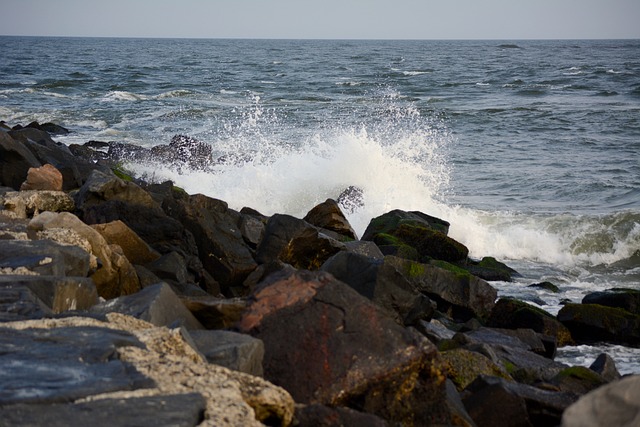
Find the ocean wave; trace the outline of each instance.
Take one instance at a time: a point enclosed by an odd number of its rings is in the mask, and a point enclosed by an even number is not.
[[[145,100],[149,99],[148,96],[143,95],[125,91],[114,90],[116,91],[109,91],[102,99],[102,101],[110,102],[119,101],[129,101],[129,102]]]
[[[169,91],[156,95],[154,98],[159,99],[172,98],[176,98],[187,97],[193,94],[193,92],[189,90],[183,89],[178,89]]]

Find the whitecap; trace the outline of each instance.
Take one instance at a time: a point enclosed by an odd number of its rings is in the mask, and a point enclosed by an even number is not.
[[[136,101],[145,100],[149,98],[147,96],[126,91],[114,91],[109,91],[101,100],[111,102],[116,101]]]

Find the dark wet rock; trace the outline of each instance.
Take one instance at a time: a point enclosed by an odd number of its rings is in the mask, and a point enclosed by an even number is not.
[[[168,285],[164,283],[147,287],[136,294],[121,297],[107,301],[97,305],[91,309],[91,313],[98,314],[104,314],[114,312],[129,315],[148,322],[158,326],[167,326],[174,327],[183,326],[187,329],[203,329],[203,327],[181,301]]]
[[[424,264],[402,258],[387,256],[384,263],[392,266],[404,276],[413,286],[432,300],[436,302],[440,311],[448,314],[453,318],[459,321],[464,322],[472,318],[484,319],[488,317],[492,310],[497,296],[497,290],[483,280],[470,274],[463,270],[449,270],[430,264]]]
[[[50,308],[45,305],[35,294],[31,289],[23,285],[0,286],[0,322],[9,322],[47,317],[53,314]]]
[[[542,355],[546,355],[546,348],[537,333],[530,329],[514,329],[516,330],[488,328],[482,327],[475,330],[462,333],[457,333],[453,339],[463,345],[481,343],[496,346],[500,346],[524,349]]]
[[[621,375],[618,370],[616,366],[615,362],[607,353],[603,353],[599,355],[589,367],[593,371],[599,374],[608,382],[620,379]]]
[[[344,240],[356,240],[357,238],[356,234],[341,210],[337,202],[332,199],[327,199],[326,201],[314,207],[303,219],[314,226],[332,231],[342,236]]]
[[[20,187],[20,191],[35,190],[61,191],[63,186],[63,178],[61,173],[53,166],[49,164],[46,164],[37,168],[30,168],[27,173],[27,177]]]
[[[460,348],[441,352],[441,357],[444,362],[444,372],[447,376],[455,385],[459,391],[463,390],[479,376],[482,375],[496,376],[504,378],[510,381],[514,381],[503,367],[483,355],[479,353]]]
[[[468,260],[467,262],[457,264],[461,267],[465,269],[474,275],[488,281],[505,281],[510,282],[514,276],[519,276],[519,273],[505,264],[492,257],[485,257],[478,261]]]
[[[467,396],[463,400],[464,404],[473,420],[480,426],[554,426],[559,424],[564,410],[576,400],[576,396],[570,393],[557,392],[544,390],[531,386],[508,381],[498,377],[480,376],[465,391]]]
[[[176,202],[172,215],[180,220],[187,230],[191,232],[194,237],[198,250],[199,255],[204,267],[220,285],[224,294],[233,295],[232,288],[242,288],[243,282],[252,271],[256,268],[257,264],[244,240],[241,232],[238,227],[241,217],[240,213],[229,208],[225,202],[199,194],[180,201]]]
[[[299,427],[335,427],[339,426],[360,427],[386,427],[390,425],[384,420],[374,415],[356,411],[350,408],[338,407],[333,408],[328,406],[317,404],[306,405],[300,404],[296,406],[294,419]]]
[[[159,146],[152,148],[152,153],[156,154],[154,149],[163,151],[172,160],[184,163],[195,169],[202,169],[211,164],[212,158],[212,149],[211,145],[200,141],[192,137],[184,135],[174,135],[168,145],[168,150],[164,150]]]
[[[569,329],[550,314],[543,310],[521,301],[511,298],[501,298],[496,303],[488,320],[487,325],[493,327],[510,329],[529,328],[539,333],[555,337],[559,347],[573,343],[573,340]]]
[[[196,347],[206,358],[208,362],[229,368],[230,369],[256,376],[263,376],[263,368],[262,364],[264,356],[264,345],[262,341],[245,334],[241,334],[233,331],[215,330],[195,330],[188,332]]]
[[[559,311],[557,319],[569,328],[574,339],[580,343],[590,343],[602,341],[636,346],[640,345],[640,315],[634,314],[622,309],[595,304],[567,304]]]
[[[420,293],[416,286],[404,277],[402,271],[398,271],[396,266],[386,260],[381,261],[353,253],[347,252],[339,252],[324,263],[321,269],[330,273],[339,280],[347,284],[359,293],[372,301],[385,310],[392,317],[400,323],[407,325],[415,324],[418,320],[430,318],[435,311],[429,299]]]
[[[364,240],[372,240],[378,234],[383,233],[387,234],[396,229],[399,225],[406,224],[418,224],[423,226],[440,232],[444,234],[448,234],[450,224],[446,221],[440,219],[423,213],[418,211],[412,211],[408,212],[400,210],[393,210],[371,220],[361,239]]]
[[[88,277],[90,270],[90,254],[79,247],[59,244],[50,240],[0,240],[0,269],[5,269],[5,274],[17,274],[16,270],[20,269],[46,276],[73,277]]]
[[[193,278],[189,276],[187,265],[184,258],[178,252],[170,252],[151,262],[146,265],[149,271],[159,278],[163,280],[169,281],[177,285],[189,283]]]
[[[0,130],[0,185],[10,187],[15,190],[19,190],[21,185],[25,180],[29,169],[33,167],[40,167],[41,163],[22,142],[16,140],[6,131]]]
[[[490,345],[492,352],[498,360],[515,381],[526,384],[535,384],[541,382],[548,382],[560,372],[568,366],[545,357],[526,349],[514,347]]]
[[[558,293],[560,291],[558,287],[552,283],[547,281],[543,281],[545,282],[536,283],[529,285],[529,287],[534,288],[543,289],[554,293]]]
[[[357,240],[357,241],[344,242],[344,245],[347,252],[363,255],[367,257],[382,260],[384,256],[377,245],[375,243],[368,241]]]
[[[132,182],[125,181],[112,174],[108,174],[97,170],[91,173],[84,184],[80,189],[76,197],[76,202],[77,208],[81,211],[85,211],[92,206],[99,205],[107,201],[117,201],[126,203],[137,206],[141,209],[150,209],[159,208],[148,192],[144,191],[141,187]]]
[[[247,305],[246,299],[236,298],[222,298],[211,296],[190,296],[188,297],[180,297],[183,303],[206,329],[223,329],[233,327],[241,318],[243,312]]]
[[[583,396],[576,402],[565,410],[562,416],[562,427],[597,427],[608,426],[631,427],[638,425],[640,409],[640,375],[632,375],[599,388]]]
[[[640,290],[634,289],[613,288],[605,291],[589,293],[583,298],[582,303],[585,304],[597,304],[616,308],[620,308],[635,314],[640,315]]]
[[[320,233],[317,228],[306,222],[288,215],[275,214],[268,219],[264,236],[256,252],[256,260],[261,263],[279,260],[300,269],[315,270],[319,269],[326,260],[336,253],[345,249],[344,244]]]
[[[90,308],[98,302],[98,297],[96,287],[91,279],[83,277],[37,276],[12,276],[0,275],[0,289],[7,291],[10,289],[20,290],[26,288],[30,290],[52,313],[60,313],[72,310],[86,310]]]
[[[607,382],[601,375],[586,367],[580,366],[567,367],[561,371],[549,381],[553,385],[557,386],[559,390],[577,395],[583,395],[607,383]]]
[[[420,331],[424,335],[432,342],[437,345],[441,342],[445,340],[451,340],[455,336],[456,332],[446,327],[443,323],[436,319],[432,319],[429,321],[419,320],[415,326],[418,331]]]
[[[262,239],[264,235],[266,224],[266,217],[264,218],[257,217],[253,215],[241,214],[238,225],[238,227],[245,243],[251,248],[255,250]]]
[[[145,397],[133,397],[126,399],[101,399],[80,403],[63,403],[48,405],[26,404],[9,405],[0,407],[0,417],[5,425],[19,425],[28,426],[46,425],[52,427],[82,427],[90,425],[99,425],[151,427],[189,427],[199,425],[204,419],[204,413],[206,405],[204,398],[200,394],[192,393],[190,394],[153,396]]]
[[[264,377],[286,388],[298,402],[343,406],[377,415],[391,422],[421,424],[448,424],[450,416],[445,405],[444,381],[437,375],[435,347],[415,331],[405,329],[390,319],[370,301],[327,273],[300,271],[276,276],[260,285],[251,298],[251,302],[238,325],[239,329],[263,340],[265,344]]]
[[[60,125],[48,122],[41,124],[36,121],[34,121],[25,126],[27,128],[32,128],[47,132],[51,135],[64,135],[70,133],[70,131],[64,127]]]
[[[0,407],[11,404],[22,403],[56,403],[69,401],[96,394],[125,390],[131,390],[145,386],[153,386],[152,382],[144,377],[131,366],[118,360],[117,349],[123,346],[143,346],[132,334],[107,328],[91,327],[63,327],[52,329],[26,329],[22,330],[0,327],[0,340],[3,344],[3,350],[0,354]]]

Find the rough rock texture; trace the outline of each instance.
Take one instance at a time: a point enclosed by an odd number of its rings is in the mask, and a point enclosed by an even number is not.
[[[274,276],[255,291],[238,325],[239,329],[263,340],[265,344],[264,377],[286,388],[298,402],[346,406],[360,411],[372,413],[391,421],[416,425],[447,423],[450,415],[444,406],[444,376],[439,372],[435,347],[425,339],[395,323],[367,299],[326,273],[298,271]]]
[[[599,292],[594,292],[586,295],[581,302],[584,304],[597,304],[616,308],[620,308],[635,314],[640,314],[640,290],[635,289],[610,289],[610,290]]]
[[[633,375],[611,383],[595,390],[583,396],[566,410],[562,416],[562,427],[631,427],[640,425],[640,375]]]
[[[460,348],[442,352],[441,355],[445,365],[445,370],[447,377],[451,379],[459,391],[463,390],[479,376],[482,375],[496,376],[504,378],[512,382],[513,380],[503,367],[493,362],[488,358],[480,353],[474,352]]]
[[[314,226],[329,230],[345,237],[345,240],[358,239],[355,232],[342,212],[337,202],[332,199],[327,199],[326,201],[318,205],[311,210],[307,214],[303,219]]]
[[[124,315],[113,313],[107,315],[108,322],[85,318],[46,319],[0,324],[1,343],[7,343],[10,336],[17,345],[9,349],[5,346],[0,356],[0,406],[19,403],[58,402],[73,400],[88,410],[108,407],[113,400],[100,403],[103,399],[115,399],[122,404],[131,399],[172,396],[196,393],[204,397],[205,405],[202,426],[262,426],[261,422],[285,426],[291,425],[294,411],[294,402],[286,391],[259,378],[206,363],[192,347],[185,342],[180,331],[154,326],[146,322]],[[172,410],[163,424],[162,410],[153,417],[154,425],[171,425],[168,420],[174,420],[176,415]],[[32,393],[15,393],[15,389],[23,389],[24,384],[32,384]],[[29,363],[24,354],[31,355],[37,362]],[[190,405],[182,409],[193,414],[195,410]],[[113,410],[117,412],[123,407],[116,405]],[[149,399],[150,406],[158,399]],[[105,375],[110,381],[100,381]],[[195,403],[201,399],[193,395]],[[39,375],[33,375],[37,366]],[[69,376],[76,371],[79,376]],[[12,406],[21,410],[25,408]]]
[[[3,274],[19,274],[19,270],[24,274],[31,274],[51,276],[86,277],[90,272],[90,255],[84,250],[76,246],[63,245],[50,240],[0,240],[0,268]]]
[[[334,408],[317,404],[306,405],[298,404],[296,406],[295,419],[299,427],[334,427],[338,426],[361,427],[387,427],[388,423],[382,419],[374,415],[360,412],[347,408],[340,407]]]
[[[502,298],[496,302],[486,325],[498,328],[507,328],[511,329],[524,328],[529,328],[540,333],[556,337],[558,346],[565,346],[573,342],[569,329],[550,314],[543,310],[521,301],[516,300],[512,298]]]
[[[11,137],[8,132],[0,129],[0,185],[6,186],[18,190],[26,178],[29,169],[33,167],[39,167],[41,164],[25,145]]]
[[[73,200],[66,193],[59,191],[22,191],[18,192],[6,192],[2,198],[3,209],[0,214],[13,218],[30,218],[39,213],[44,211],[59,212],[69,212],[74,210],[75,205]]]
[[[559,311],[557,319],[569,328],[574,339],[581,343],[590,343],[602,341],[638,346],[640,342],[640,315],[631,313],[623,309],[594,304],[567,304]]]
[[[213,363],[234,370],[261,377],[263,376],[263,368],[262,364],[264,356],[264,345],[262,341],[248,335],[231,331],[215,330],[200,330],[189,332],[197,349],[203,354],[209,363]]]
[[[53,166],[49,164],[46,164],[38,168],[29,168],[26,180],[22,184],[20,188],[21,191],[30,190],[38,190],[61,191],[63,186],[63,178],[61,173]]]
[[[604,353],[599,355],[588,368],[599,374],[607,381],[610,382],[615,380],[620,379],[621,375],[618,370],[613,359],[607,354]]]
[[[92,225],[105,239],[110,244],[116,244],[121,247],[124,254],[131,263],[143,265],[147,264],[159,258],[160,254],[154,250],[123,222],[119,220],[107,223]]]
[[[231,298],[227,299],[211,296],[191,296],[189,297],[181,297],[183,303],[202,324],[208,329],[222,329],[229,328],[236,324],[241,318],[247,304],[246,300],[241,298]]]
[[[73,310],[84,310],[88,309],[97,303],[98,299],[96,287],[91,279],[80,277],[39,276],[24,275],[26,276],[16,276],[0,275],[0,288],[7,292],[11,289],[18,291],[25,288],[30,290],[52,313],[61,313]]]

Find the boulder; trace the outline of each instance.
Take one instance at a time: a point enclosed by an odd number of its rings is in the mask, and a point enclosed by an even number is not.
[[[7,192],[2,197],[4,210],[1,210],[0,213],[11,218],[30,218],[44,211],[59,212],[70,212],[74,210],[75,206],[73,199],[66,193],[59,191],[33,191]]]
[[[7,290],[14,289],[19,292],[26,288],[44,304],[52,313],[61,313],[74,310],[86,310],[95,305],[98,301],[97,290],[92,280],[84,277],[33,276],[12,276],[0,275],[0,288]],[[30,301],[29,297],[24,301]]]
[[[144,190],[133,182],[125,181],[112,174],[108,174],[95,169],[88,177],[86,181],[77,194],[76,199],[77,208],[81,211],[85,211],[91,206],[102,203],[106,201],[117,201],[137,206],[141,209],[158,209],[159,207],[150,195]]]
[[[355,232],[342,212],[337,202],[332,199],[327,199],[326,201],[314,207],[303,219],[314,226],[332,231],[343,237],[343,240],[356,240],[357,237]]]
[[[623,309],[634,314],[640,315],[640,290],[634,289],[629,289],[615,288],[604,291],[589,293],[583,298],[582,303],[585,304],[597,304],[605,306]]]
[[[34,121],[25,126],[27,128],[32,128],[47,132],[52,135],[64,135],[70,133],[68,129],[64,127],[54,123],[48,122],[41,124],[36,121]]]
[[[23,320],[36,319],[47,317],[52,315],[51,309],[44,304],[27,286],[0,286],[0,322],[10,322]]]
[[[334,408],[318,404],[309,404],[311,405],[296,404],[295,419],[299,427],[335,427],[339,426],[360,427],[388,427],[388,423],[375,415],[359,412],[349,408],[339,407]]]
[[[184,305],[168,285],[164,283],[150,286],[132,295],[124,296],[104,302],[93,307],[90,311],[95,314],[118,313],[125,314],[145,321],[157,326],[167,326],[174,327],[183,326],[189,330],[202,329],[204,328]]]
[[[579,343],[592,343],[602,341],[636,346],[640,345],[640,315],[631,313],[623,309],[594,304],[567,304],[559,311],[557,319],[570,329],[572,337]]]
[[[100,260],[101,266],[91,276],[96,285],[99,295],[107,299],[134,293],[141,288],[134,269],[125,257],[112,247],[106,241],[98,232],[71,213],[64,212],[62,213],[44,212],[30,221],[29,228],[34,231],[65,228],[73,230],[88,241],[91,246],[91,253]]]
[[[469,414],[478,426],[554,426],[559,424],[564,410],[572,404],[576,399],[575,395],[568,393],[544,390],[531,386],[514,382],[510,382],[502,378],[489,376],[480,376],[465,389],[466,397],[462,399]]]
[[[481,327],[475,330],[457,333],[453,338],[462,345],[475,344],[488,344],[494,346],[500,346],[524,349],[544,356],[546,353],[545,345],[538,335],[532,329],[516,329],[512,330]]]
[[[61,173],[53,166],[49,164],[46,164],[38,168],[30,168],[28,171],[26,180],[22,184],[20,188],[21,191],[30,190],[38,190],[61,191],[63,186],[63,178]]]
[[[42,165],[40,162],[23,143],[12,138],[10,134],[4,130],[0,130],[0,185],[10,187],[15,190],[19,190],[21,185],[27,177],[29,168],[36,168]]]
[[[351,407],[356,410],[375,414],[391,422],[419,425],[426,424],[447,424],[451,418],[445,405],[444,379],[439,373],[436,348],[415,331],[406,329],[397,324],[366,298],[325,272],[296,271],[273,275],[259,286],[250,298],[250,303],[238,324],[239,330],[263,340],[265,347],[265,377],[288,390],[297,402]]]
[[[530,285],[527,287],[542,289],[555,293],[561,292],[557,286],[550,282],[546,281],[543,282],[537,283],[535,283]]]
[[[485,257],[478,261],[468,260],[463,263],[458,263],[458,266],[465,269],[474,275],[488,281],[505,281],[510,282],[514,276],[519,276],[519,273],[505,264],[492,257]]]
[[[175,165],[177,163],[183,164],[191,169],[202,170],[211,164],[212,160],[212,148],[210,144],[204,143],[192,137],[184,135],[174,135],[168,145],[157,145],[151,148],[151,156],[153,160],[164,162],[168,162]]]
[[[79,247],[60,244],[50,240],[0,240],[0,268],[4,274],[17,274],[17,270],[21,270],[23,274],[28,272],[38,275],[66,277],[87,277],[90,272],[90,255],[84,250]]]
[[[580,366],[572,366],[564,369],[554,376],[549,382],[554,385],[561,391],[572,393],[579,396],[587,393],[592,390],[605,385],[607,382],[601,375],[586,367]]]
[[[386,259],[381,262],[378,260],[354,253],[342,251],[330,258],[322,265],[321,270],[331,273],[337,279],[347,284],[355,290],[382,308],[393,318],[401,324],[410,325],[415,323],[419,320],[429,318],[433,315],[434,309],[431,305],[431,301],[421,293],[417,287],[407,279],[394,263]]]
[[[237,333],[232,331],[216,330],[193,330],[188,333],[192,338],[197,350],[203,354],[208,362],[252,375],[262,377],[263,373],[264,344],[261,340],[254,338],[249,335]]]
[[[613,359],[606,353],[601,353],[588,368],[601,375],[605,381],[609,382],[620,379],[621,375],[618,370]]]
[[[37,405],[21,404],[9,405],[0,407],[0,416],[6,425],[46,425],[52,427],[80,427],[90,425],[136,426],[141,427],[176,426],[198,426],[204,421],[203,416],[206,406],[206,402],[202,395],[197,393],[141,397],[132,397],[127,399],[117,398],[108,398],[77,403],[61,403],[49,405]]]
[[[495,363],[485,356],[479,353],[460,348],[441,352],[441,356],[445,366],[444,371],[447,376],[455,385],[458,391],[462,391],[480,375],[486,375],[500,377],[512,382],[513,380],[503,367]]]
[[[391,265],[421,292],[437,303],[440,312],[448,313],[456,320],[463,322],[472,318],[485,319],[489,316],[494,306],[497,295],[497,290],[483,280],[470,274],[464,270],[456,269],[449,270],[430,264],[424,264],[406,259],[390,256],[386,256],[385,263]]]
[[[562,427],[606,427],[610,426],[625,427],[632,427],[640,424],[640,375],[632,375],[598,388],[583,396],[576,402],[567,408],[562,417]]]
[[[384,258],[384,254],[380,250],[378,246],[375,243],[368,241],[357,240],[355,241],[344,242],[344,245],[347,252],[363,255],[367,257],[376,259],[381,260]]]
[[[178,201],[174,207],[173,216],[179,218],[181,222],[193,235],[204,267],[222,287],[223,293],[230,296],[243,291],[232,291],[231,288],[242,288],[242,283],[257,265],[238,227],[241,217],[239,213],[229,208],[225,202],[202,195],[198,193],[184,201]]]
[[[541,334],[552,336],[556,338],[558,347],[572,344],[573,340],[569,329],[550,314],[545,311],[530,304],[511,298],[501,298],[496,303],[486,324],[491,327],[508,329],[529,328]]]
[[[133,264],[145,265],[159,258],[160,254],[154,250],[145,242],[132,230],[126,224],[119,220],[103,224],[94,224],[92,227],[102,235],[109,244],[115,244],[119,246],[128,260]]]
[[[300,269],[317,270],[329,258],[336,253],[345,249],[344,244],[319,232],[317,228],[304,221],[288,215],[275,214],[268,219],[264,237],[257,249],[256,256],[257,263],[265,263],[276,260],[290,264],[294,267]]]
[[[206,329],[222,329],[229,328],[236,324],[241,318],[243,312],[246,308],[247,304],[246,300],[241,298],[220,298],[208,295],[209,296],[182,296],[181,299],[183,303]]]

